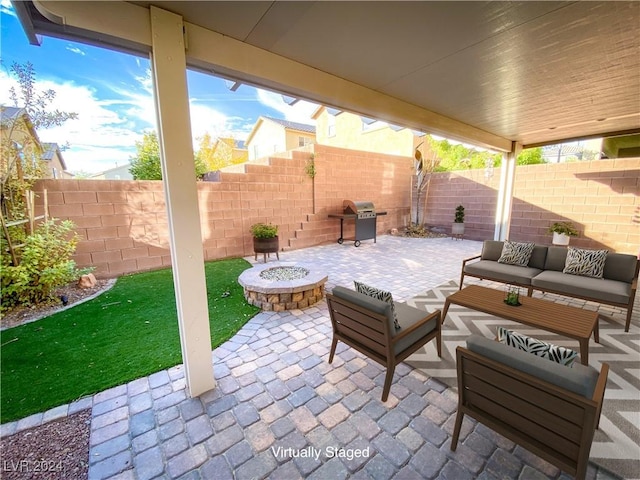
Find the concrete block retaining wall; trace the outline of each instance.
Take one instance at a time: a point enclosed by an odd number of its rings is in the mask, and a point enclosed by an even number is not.
[[[290,158],[270,158],[270,165],[246,165],[244,173],[221,172],[218,182],[198,182],[203,247],[206,260],[251,255],[253,251],[249,226],[256,222],[270,222],[279,226],[280,248],[285,251],[336,241],[339,235],[339,220],[326,218],[328,214],[341,212],[343,199],[372,200],[377,209],[387,211],[387,215],[378,218],[378,235],[409,223],[413,159],[409,158],[314,145],[291,153]],[[548,244],[552,238],[546,232],[549,224],[558,220],[572,220],[581,232],[581,238],[572,239],[572,244],[592,248],[601,247],[637,255],[640,244],[640,158],[520,167],[516,169],[511,235],[512,240],[529,240]],[[106,278],[170,265],[168,228],[162,181],[45,180],[37,183],[36,192],[47,189],[50,215],[74,221],[81,239],[75,258],[78,266],[93,266],[97,277]],[[496,168],[493,177],[486,179],[483,170],[434,174],[430,185],[425,218],[425,223],[450,227],[456,205],[464,204],[466,213],[466,237],[477,239],[492,238],[500,171]],[[316,177],[312,180],[304,171],[312,150],[315,154]],[[353,237],[353,222],[345,222],[345,238]],[[349,241],[341,248],[353,248]]]
[[[568,163],[521,166],[517,166],[513,195],[513,206],[511,220],[510,239],[518,241],[532,241],[542,244],[551,244],[551,236],[547,231],[550,224],[557,221],[573,221],[581,236],[571,239],[571,245],[587,248],[604,248],[623,253],[638,254],[640,247],[640,158]],[[426,223],[449,225],[453,220],[455,206],[462,203],[465,207],[465,236],[474,239],[492,238],[494,233],[494,222],[501,170],[495,169],[493,177],[486,179],[483,170],[461,171],[434,175],[429,192]]]

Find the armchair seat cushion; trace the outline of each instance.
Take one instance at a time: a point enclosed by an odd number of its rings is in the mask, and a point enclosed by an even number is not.
[[[428,312],[424,311],[403,303],[395,303],[396,313],[401,329],[396,332],[394,336],[399,335],[427,316]],[[397,356],[417,341],[437,328],[439,319],[434,317],[433,319],[420,326],[419,328],[399,340],[394,346],[394,352]]]

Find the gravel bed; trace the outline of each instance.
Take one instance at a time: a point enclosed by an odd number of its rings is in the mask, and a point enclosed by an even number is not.
[[[25,430],[4,438],[0,442],[0,479],[5,480],[83,480],[88,478],[90,424],[91,420],[91,410],[87,409],[64,418],[49,422],[40,426]]]
[[[306,277],[309,273],[309,270],[301,267],[289,266],[285,266],[283,267],[276,267],[265,270],[260,273],[260,277],[267,280],[278,281],[294,280]]]

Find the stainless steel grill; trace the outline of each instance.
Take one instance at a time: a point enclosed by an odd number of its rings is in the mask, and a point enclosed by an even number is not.
[[[367,201],[359,201],[343,200],[343,214],[330,214],[329,218],[336,218],[340,219],[340,236],[337,241],[341,245],[344,241],[344,219],[353,219],[355,223],[355,233],[354,244],[356,247],[360,246],[362,240],[373,239],[376,243],[377,217],[381,215],[386,215],[386,212],[380,212],[376,211],[373,202]]]

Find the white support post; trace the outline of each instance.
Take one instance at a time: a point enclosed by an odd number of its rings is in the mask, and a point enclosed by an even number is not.
[[[181,344],[188,393],[193,397],[215,388],[214,380],[202,242],[190,121],[182,17],[151,5],[152,51],[151,55],[164,187],[168,215],[171,253]]]
[[[522,148],[521,144],[513,143],[511,152],[503,154],[503,159],[501,167],[500,188],[498,194],[495,222],[494,240],[506,240],[509,234],[511,216],[513,193],[513,188],[515,177],[516,159]]]

